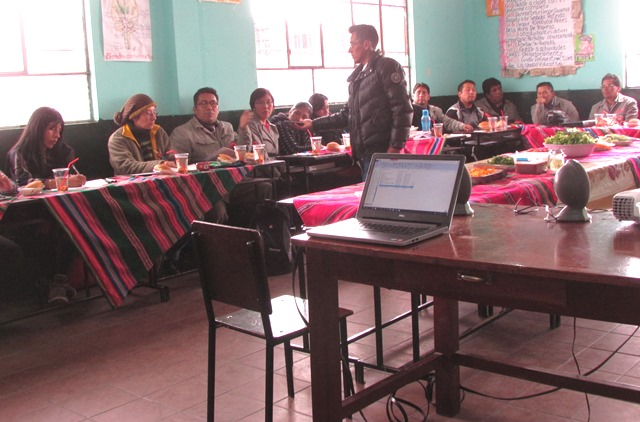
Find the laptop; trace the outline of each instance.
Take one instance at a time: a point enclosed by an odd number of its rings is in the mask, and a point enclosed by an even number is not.
[[[412,244],[447,232],[451,222],[463,172],[465,157],[461,155],[434,155],[390,154],[373,154],[357,213],[354,218],[323,226],[319,226],[306,231],[310,237],[337,239],[400,246]]]

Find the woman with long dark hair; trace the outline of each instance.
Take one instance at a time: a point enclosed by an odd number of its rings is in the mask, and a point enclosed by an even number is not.
[[[64,122],[59,112],[51,107],[41,107],[34,111],[18,140],[8,153],[8,168],[9,176],[17,181],[18,185],[23,186],[33,179],[40,179],[44,181],[46,189],[51,189],[56,187],[52,172],[53,169],[67,167],[70,161],[76,158],[73,149],[61,141],[64,129]],[[75,187],[82,186],[86,181],[86,176],[74,174],[69,177],[69,187]]]

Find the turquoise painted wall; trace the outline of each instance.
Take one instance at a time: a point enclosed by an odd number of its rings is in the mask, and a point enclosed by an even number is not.
[[[92,27],[98,109],[100,118],[109,120],[130,95],[140,92],[148,93],[158,104],[160,114],[187,114],[191,112],[193,92],[201,86],[212,86],[219,91],[222,111],[248,108],[248,96],[257,86],[255,67],[255,50],[250,5],[252,0],[243,0],[239,5],[200,2],[196,0],[151,0],[153,59],[151,63],[133,62],[107,62],[103,60],[100,0],[89,0]],[[617,25],[621,8],[627,0],[582,0],[585,18],[584,33],[596,34],[596,60],[579,69],[577,75],[551,78],[526,76],[519,79],[501,78],[500,71],[498,36],[499,18],[486,16],[484,0],[409,0],[409,21],[412,81],[426,81],[432,88],[432,95],[455,95],[457,84],[468,77],[479,84],[487,77],[494,76],[502,80],[505,90],[517,92],[533,91],[537,83],[548,78],[557,90],[574,89],[598,89],[602,75],[611,72],[624,75],[621,25]]]
[[[496,77],[502,81],[505,91],[523,92],[534,91],[537,84],[548,79],[557,90],[586,89],[597,89],[604,74],[611,72],[624,77],[624,59],[622,25],[618,24],[622,9],[627,0],[582,0],[584,19],[583,33],[596,35],[596,59],[588,63],[574,75],[559,77],[523,77],[518,79],[501,77],[499,38],[499,17],[486,17],[485,2],[481,0],[413,0],[413,19],[415,42],[415,80],[428,82],[432,90],[432,95],[454,95],[459,82],[468,78],[476,81],[479,87],[482,81],[489,77]]]

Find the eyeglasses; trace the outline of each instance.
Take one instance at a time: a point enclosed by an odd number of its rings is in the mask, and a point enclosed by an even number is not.
[[[157,110],[148,110],[143,112],[142,111],[141,115],[144,115],[148,117],[156,117],[158,113],[157,114]]]
[[[601,89],[611,89],[617,86],[613,85],[614,84],[608,84],[606,85],[602,85]]]
[[[274,104],[274,102],[272,101],[256,101],[255,104],[257,106],[273,106]]]
[[[209,106],[213,108],[217,108],[219,105],[219,103],[218,102],[213,100],[211,101],[206,101],[204,100],[197,103],[197,106],[204,108],[208,107]]]

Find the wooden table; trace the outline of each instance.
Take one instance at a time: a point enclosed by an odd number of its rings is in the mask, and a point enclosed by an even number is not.
[[[606,381],[598,381],[551,371],[522,368],[504,361],[497,361],[459,351],[458,301],[470,302],[637,325],[640,321],[638,306],[640,302],[640,225],[616,221],[610,213],[594,214],[592,223],[547,223],[542,210],[534,214],[515,215],[510,206],[477,204],[474,217],[455,217],[450,233],[406,248],[397,248],[348,242],[310,239],[305,235],[294,236],[293,244],[307,249],[313,416],[316,421],[337,421],[387,395],[398,388],[435,370],[437,413],[453,417],[460,409],[460,365],[604,396],[640,403],[640,388]],[[338,299],[338,280],[425,294],[434,296],[434,352],[402,367],[400,371],[342,401],[339,338],[336,330]]]

